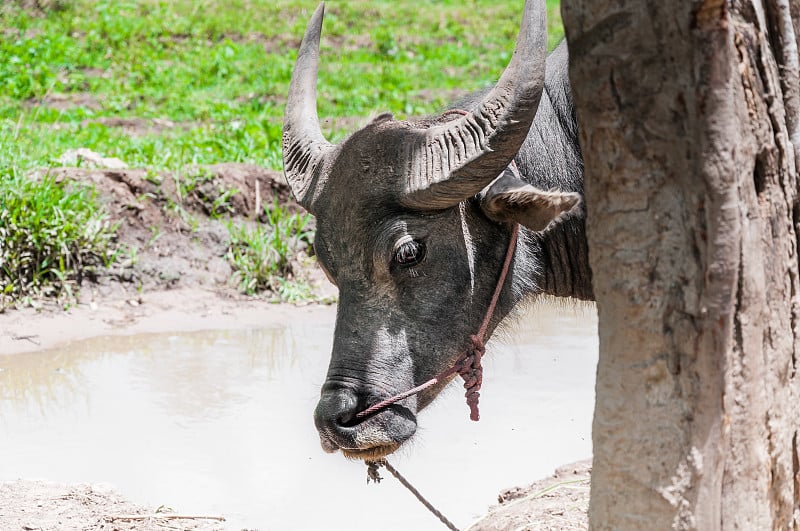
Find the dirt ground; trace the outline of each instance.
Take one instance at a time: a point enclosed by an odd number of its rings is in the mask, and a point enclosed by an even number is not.
[[[180,197],[172,175],[153,176],[143,169],[60,168],[51,170],[58,178],[94,183],[113,220],[119,222],[120,242],[138,248],[136,260],[121,264],[83,282],[77,301],[66,310],[60,304],[45,304],[37,308],[9,309],[0,315],[0,355],[17,355],[49,348],[70,341],[103,335],[250,327],[279,319],[286,306],[239,294],[230,281],[232,272],[225,258],[228,241],[224,222],[210,216],[221,191],[228,189],[240,190],[228,202],[228,214],[240,220],[256,221],[262,205],[277,201],[288,208],[297,209],[281,176],[267,170],[245,164],[223,164],[193,169],[205,176],[187,197]],[[98,530],[228,529],[223,521],[197,514],[178,519],[173,509],[143,507],[121,497],[112,487],[101,485],[64,485],[29,479],[0,483],[0,527],[3,531]],[[590,461],[560,467],[553,476],[524,487],[518,487],[499,493],[499,503],[469,529],[478,530],[567,530],[587,528]],[[296,272],[311,284],[318,299],[334,300],[337,291],[315,267],[297,263]],[[309,304],[307,311],[313,313],[317,307]],[[149,123],[145,127],[163,126]]]
[[[152,508],[140,506],[118,494],[111,486],[82,484],[67,485],[42,481],[18,480],[0,484],[0,526],[5,531],[104,531],[181,530],[220,531],[229,529],[221,515],[207,514],[182,514],[170,508]],[[469,527],[469,531],[506,531],[583,530],[588,528],[589,485],[591,466],[590,460],[559,467],[553,476],[524,487],[517,487],[499,493],[498,503],[485,515]]]
[[[109,486],[84,484],[66,485],[41,481],[19,480],[0,484],[0,523],[5,531],[86,531],[183,530],[217,531],[225,529],[223,520],[217,515],[182,515],[167,509],[152,509],[139,506],[122,497]]]
[[[111,486],[82,484],[65,485],[43,481],[19,480],[0,484],[0,525],[4,531],[100,531],[185,530],[216,531],[229,529],[221,515],[205,514],[182,514],[170,508],[154,508],[144,507],[122,497]],[[591,461],[583,461],[561,467],[550,477],[524,487],[517,487],[499,493],[498,503],[485,515],[470,526],[469,531],[507,531],[581,530],[588,529],[588,510]]]
[[[591,460],[586,460],[559,467],[551,477],[540,480],[524,487],[517,487],[501,492],[498,497],[498,504],[490,508],[489,512],[470,527],[470,531],[497,531],[514,530],[518,531],[577,530],[588,529],[588,513]]]

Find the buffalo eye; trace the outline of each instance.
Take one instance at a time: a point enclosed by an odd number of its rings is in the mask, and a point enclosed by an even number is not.
[[[411,267],[417,265],[424,259],[426,252],[426,248],[424,242],[415,240],[409,236],[403,236],[395,245],[394,255],[393,260],[395,264],[401,267]]]

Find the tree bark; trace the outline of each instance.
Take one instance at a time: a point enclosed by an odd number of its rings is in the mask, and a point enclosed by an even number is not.
[[[593,430],[594,457],[590,514],[591,529],[800,529],[800,378],[797,373],[800,344],[800,280],[798,276],[798,188],[800,97],[798,74],[798,2],[794,0],[712,0],[684,2],[644,2],[640,0],[562,0],[562,11],[571,57],[570,74],[578,115],[585,170],[589,252],[599,316],[600,351]]]

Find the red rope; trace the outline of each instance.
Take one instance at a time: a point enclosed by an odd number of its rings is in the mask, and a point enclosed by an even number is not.
[[[356,418],[360,419],[382,410],[391,405],[441,382],[457,373],[464,379],[465,397],[470,410],[470,420],[479,421],[479,413],[478,404],[482,382],[482,368],[481,359],[485,351],[486,334],[509,270],[514,253],[518,236],[519,228],[518,224],[514,224],[504,263],[490,303],[480,328],[477,334],[470,336],[471,344],[464,353],[452,366],[444,370],[426,382],[409,390],[375,404],[356,414]]]

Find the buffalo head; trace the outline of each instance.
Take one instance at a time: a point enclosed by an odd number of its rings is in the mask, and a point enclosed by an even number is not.
[[[511,233],[511,222],[519,222],[532,230],[540,230],[579,201],[578,194],[541,191],[506,171],[529,132],[542,94],[546,52],[546,28],[544,0],[527,1],[515,53],[496,86],[466,113],[451,112],[421,121],[397,121],[389,114],[380,115],[337,146],[328,142],[321,133],[316,110],[316,88],[320,37],[324,6],[317,7],[304,36],[291,81],[283,132],[284,170],[297,201],[317,217],[315,248],[319,263],[339,289],[339,301],[331,363],[314,416],[323,447],[329,451],[342,450],[347,457],[374,459],[392,452],[415,433],[417,413],[431,402],[444,385],[435,386],[362,420],[355,419],[356,412],[427,380],[456,360],[480,325],[494,289]],[[491,331],[520,295],[510,279],[501,295],[501,309],[490,324]],[[529,265],[518,253],[510,277],[528,274]]]

